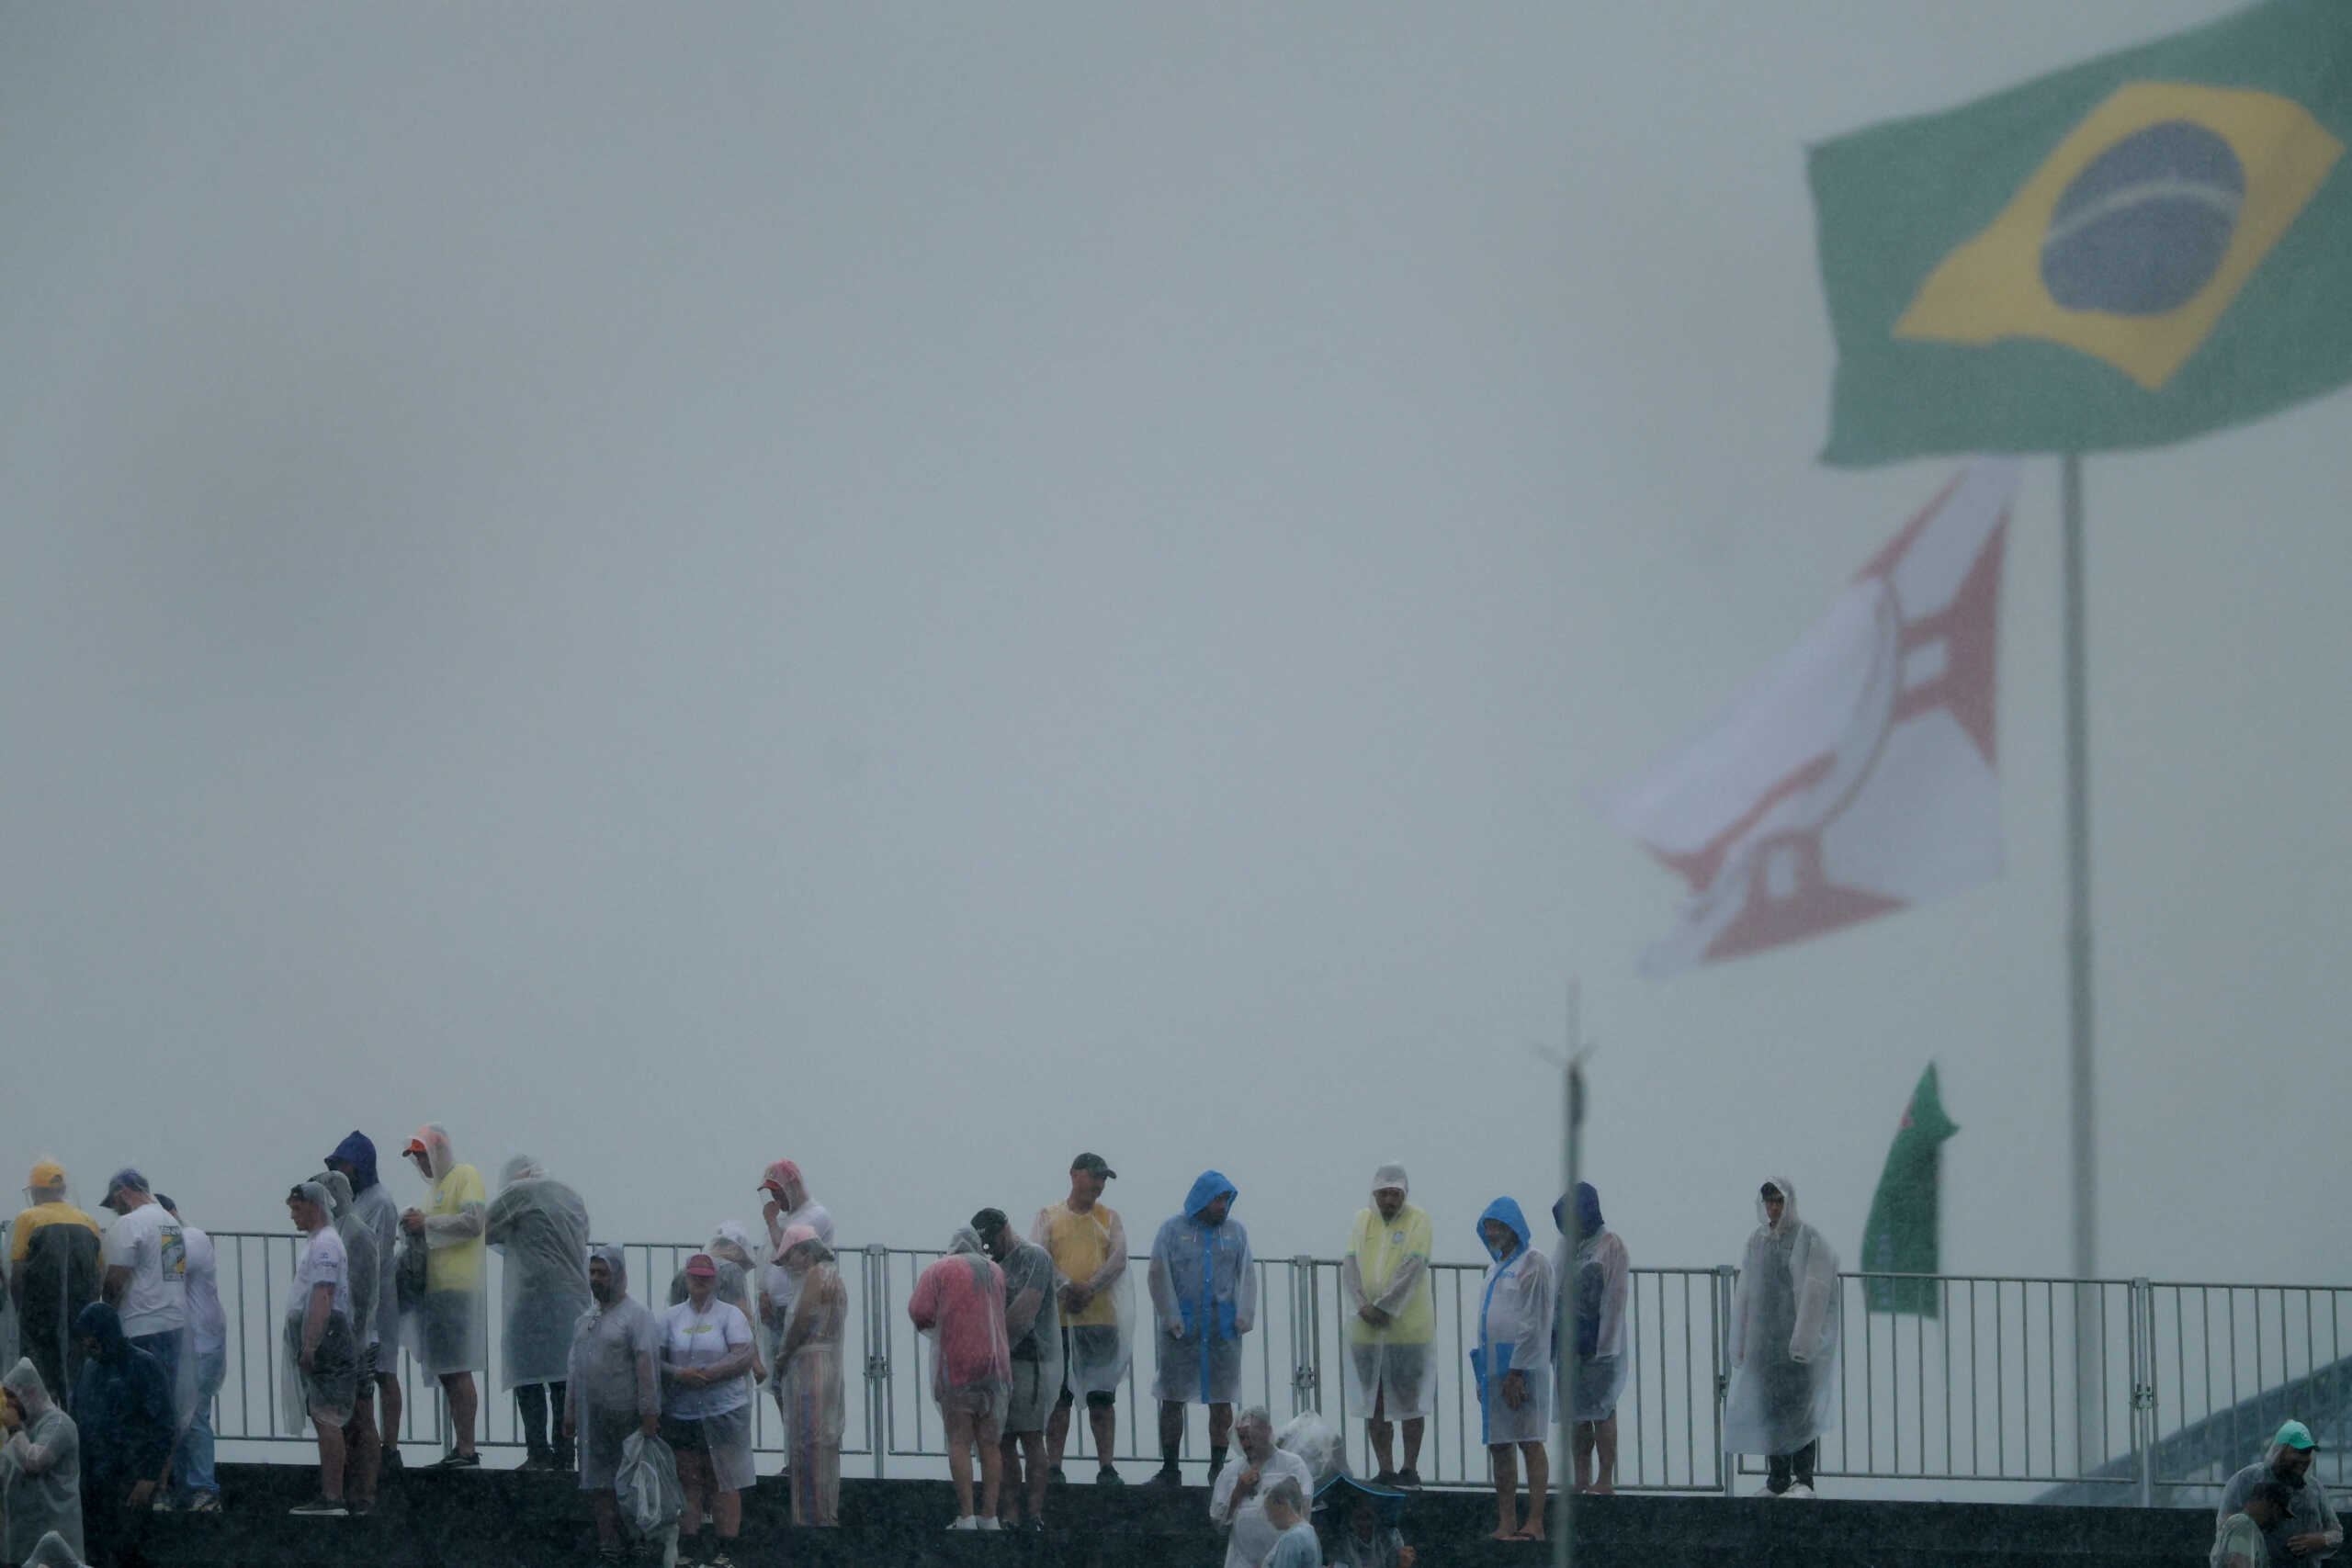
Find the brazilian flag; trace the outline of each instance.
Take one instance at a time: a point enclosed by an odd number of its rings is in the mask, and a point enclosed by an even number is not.
[[[1838,352],[1826,462],[1860,466],[1928,453],[2077,451],[2154,446],[2257,417],[2352,380],[2352,0],[2267,0],[2201,28],[2065,70],[1948,112],[1872,127],[1815,147],[1809,161],[1824,284]]]
[[[1867,1311],[1939,1316],[1938,1290],[1932,1280],[1870,1278],[1871,1273],[1933,1274],[1939,1272],[1939,1190],[1940,1145],[1959,1130],[1941,1108],[1937,1068],[1930,1063],[1919,1079],[1901,1120],[1870,1210],[1860,1256]]]

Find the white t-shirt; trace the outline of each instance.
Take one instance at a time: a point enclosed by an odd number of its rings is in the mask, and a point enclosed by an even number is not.
[[[225,1349],[226,1330],[225,1314],[218,1296],[216,1251],[209,1236],[199,1228],[182,1224],[187,1262],[186,1296],[193,1349],[199,1353],[214,1353]]]
[[[118,1219],[104,1235],[103,1257],[107,1268],[128,1268],[130,1276],[118,1307],[123,1333],[132,1339],[178,1330],[187,1326],[186,1286],[187,1260],[182,1228],[169,1212],[152,1201]]]
[[[348,1256],[341,1237],[331,1225],[322,1227],[309,1238],[297,1256],[295,1296],[289,1311],[306,1314],[314,1288],[322,1283],[334,1285],[333,1310],[349,1319],[352,1308]]]
[[[665,1309],[659,1319],[661,1359],[666,1366],[675,1369],[718,1365],[737,1349],[752,1344],[750,1322],[740,1309],[714,1297],[706,1311],[697,1313],[691,1300]],[[749,1403],[748,1375],[742,1375],[700,1389],[668,1382],[663,1390],[664,1414],[683,1419],[700,1418],[729,1413]]]

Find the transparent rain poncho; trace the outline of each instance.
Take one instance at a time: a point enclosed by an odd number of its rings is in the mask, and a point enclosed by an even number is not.
[[[297,1244],[294,1285],[288,1295],[282,1335],[278,1390],[280,1417],[288,1435],[300,1435],[307,1425],[323,1418],[339,1426],[352,1418],[358,1370],[358,1343],[351,1323],[357,1292],[345,1237],[332,1221],[333,1201],[329,1189],[316,1180],[300,1184],[300,1191],[329,1216],[330,1223]],[[322,1285],[330,1289],[333,1303],[322,1321],[308,1371],[300,1364],[313,1296]]]
[[[1195,1179],[1182,1213],[1162,1223],[1155,1237],[1147,1276],[1159,1326],[1154,1397],[1170,1403],[1231,1404],[1238,1395],[1242,1361],[1239,1338],[1253,1329],[1259,1287],[1247,1230],[1229,1212],[1238,1191],[1222,1174],[1210,1169]],[[1228,1201],[1225,1219],[1212,1226],[1202,1216],[1221,1196]]]
[[[1058,1324],[1068,1342],[1063,1370],[1064,1386],[1077,1399],[1116,1393],[1129,1369],[1136,1316],[1127,1238],[1118,1213],[1098,1201],[1084,1212],[1075,1211],[1066,1200],[1041,1209],[1033,1222],[1028,1240],[1045,1248],[1054,1263],[1057,1286]]]
[[[457,1161],[447,1130],[436,1122],[419,1128],[413,1141],[423,1145],[432,1188],[424,1213],[424,1232],[421,1240],[425,1249],[424,1298],[403,1308],[403,1338],[421,1371],[435,1376],[487,1368],[487,1259],[483,1238],[487,1194],[478,1169]]]
[[[798,1224],[776,1238],[784,1269],[793,1274],[793,1311],[777,1334],[775,1381],[788,1446],[792,1515],[797,1526],[832,1526],[838,1522],[841,1445],[843,1439],[846,1406],[842,1356],[848,1302],[832,1247],[811,1227]]]
[[[1601,1422],[1613,1414],[1631,1373],[1633,1358],[1626,1353],[1630,1272],[1629,1255],[1621,1238],[1605,1224],[1597,1190],[1589,1183],[1579,1183],[1574,1195],[1576,1213],[1569,1215],[1567,1197],[1555,1203],[1554,1219],[1564,1234],[1554,1267],[1555,1289],[1573,1292],[1567,1305],[1577,1339],[1576,1382],[1570,1396],[1573,1408],[1565,1418],[1577,1422]]]
[[[908,1301],[909,1318],[933,1345],[932,1392],[942,1411],[967,1414],[1001,1427],[1010,1403],[1012,1372],[1005,1325],[1003,1277],[969,1225],[954,1232],[946,1255],[922,1270]]]
[[[59,1532],[51,1531],[42,1536],[28,1557],[24,1560],[22,1568],[85,1568],[79,1550]]]
[[[397,1258],[400,1238],[400,1207],[379,1178],[376,1147],[365,1134],[356,1130],[340,1143],[329,1157],[352,1165],[353,1211],[373,1237],[378,1285],[376,1303],[368,1314],[368,1327],[379,1349],[375,1371],[381,1376],[395,1373],[400,1337],[400,1311]],[[372,1341],[363,1336],[363,1346]]]
[[[0,1445],[0,1508],[6,1512],[6,1536],[0,1540],[0,1562],[14,1563],[27,1560],[46,1533],[62,1534],[77,1558],[84,1550],[78,1434],[73,1420],[55,1404],[33,1361],[19,1359],[0,1382],[25,1408],[27,1424]]]
[[[2268,1537],[2281,1543],[2299,1534],[2318,1534],[2326,1541],[2322,1551],[2292,1560],[2298,1562],[2323,1562],[2343,1544],[2342,1522],[2316,1473],[2306,1474],[2299,1483],[2287,1481],[2277,1468],[2287,1454],[2285,1445],[2275,1437],[2264,1449],[2261,1459],[2230,1477],[2224,1484],[2216,1517],[2217,1527],[2243,1509],[2255,1485],[2266,1479],[2278,1480],[2289,1485],[2291,1496],[2288,1516]],[[2308,1427],[2301,1435],[2308,1440]]]
[[[628,1277],[624,1250],[616,1245],[595,1247],[593,1256],[605,1263],[611,1282],[608,1301],[592,1303],[576,1317],[563,1372],[569,1412],[583,1439],[605,1424],[661,1413],[660,1337],[656,1316],[647,1304],[628,1293]],[[591,1440],[582,1449],[583,1485],[611,1479],[589,1474],[589,1466],[597,1446]]]
[[[1000,1265],[1004,1281],[1007,1339],[1021,1359],[1035,1361],[1039,1367],[1038,1387],[1050,1391],[1058,1389],[1063,1382],[1064,1356],[1059,1330],[1057,1296],[1060,1283],[1050,1255],[1038,1244],[1015,1241]]]
[[[1483,1442],[1492,1445],[1544,1441],[1548,1427],[1553,1380],[1550,1359],[1554,1303],[1551,1270],[1547,1258],[1531,1245],[1531,1231],[1516,1201],[1505,1196],[1493,1201],[1480,1215],[1479,1240],[1493,1259],[1482,1283],[1477,1337],[1470,1358],[1482,1407]],[[1499,1220],[1518,1240],[1507,1255],[1487,1240],[1483,1227],[1487,1220]],[[1507,1379],[1520,1372],[1519,1404],[1512,1406]]]
[[[766,1295],[765,1311],[758,1320],[766,1330],[765,1340],[774,1360],[775,1348],[792,1315],[796,1278],[782,1266],[786,1235],[797,1227],[807,1227],[831,1249],[835,1242],[834,1224],[827,1208],[808,1194],[798,1166],[789,1159],[778,1159],[764,1168],[761,1190],[771,1193],[778,1206],[776,1214],[764,1217],[769,1245],[756,1271],[758,1289]],[[786,1206],[796,1196],[797,1202]]]
[[[1782,1214],[1777,1225],[1767,1219],[1761,1197],[1757,1201],[1758,1225],[1748,1241],[1732,1302],[1727,1344],[1733,1370],[1724,1405],[1724,1444],[1727,1451],[1770,1455],[1795,1453],[1831,1426],[1837,1408],[1840,1318],[1837,1254],[1816,1229],[1800,1219],[1796,1190],[1785,1178],[1774,1177],[1770,1181],[1783,1196]]]
[[[484,1240],[502,1253],[503,1331],[500,1382],[504,1389],[564,1381],[574,1327],[593,1304],[587,1272],[590,1219],[582,1198],[573,1189],[547,1176],[539,1163],[526,1154],[510,1158],[502,1173],[502,1190],[485,1210]]]
[[[1378,1400],[1384,1419],[1391,1421],[1425,1417],[1428,1414],[1435,1319],[1430,1268],[1433,1241],[1433,1226],[1427,1213],[1406,1201],[1393,1220],[1384,1219],[1376,1201],[1358,1213],[1340,1270],[1349,1350],[1349,1397],[1368,1416]],[[1408,1177],[1402,1165],[1386,1165],[1375,1171],[1373,1192],[1392,1189],[1409,1195]],[[1386,1322],[1375,1325],[1363,1317],[1361,1310],[1369,1304],[1386,1315]]]
[[[375,1312],[379,1302],[379,1265],[377,1238],[364,1219],[357,1213],[349,1181],[341,1172],[324,1171],[311,1178],[310,1182],[323,1189],[327,1195],[331,1224],[345,1246],[352,1304],[350,1325],[355,1343],[362,1348],[375,1342]]]

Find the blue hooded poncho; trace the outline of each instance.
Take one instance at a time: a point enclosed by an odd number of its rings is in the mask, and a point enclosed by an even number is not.
[[[1531,1230],[1518,1203],[1507,1195],[1493,1201],[1480,1215],[1479,1239],[1493,1258],[1482,1289],[1477,1343],[1470,1357],[1482,1404],[1484,1440],[1490,1445],[1545,1440],[1551,1392],[1552,1287],[1549,1261],[1531,1246]],[[1486,1240],[1485,1221],[1498,1220],[1515,1235],[1518,1245],[1506,1258]],[[1519,1406],[1510,1406],[1503,1383],[1511,1372],[1521,1373]]]
[[[353,1167],[350,1179],[354,1199],[379,1184],[375,1145],[363,1133],[355,1130],[341,1142],[328,1157],[330,1161],[343,1160]]]
[[[1148,1280],[1160,1330],[1155,1397],[1170,1402],[1232,1403],[1238,1391],[1240,1367],[1239,1337],[1253,1328],[1258,1286],[1246,1227],[1230,1216],[1213,1227],[1200,1217],[1218,1198],[1238,1199],[1238,1189],[1219,1172],[1208,1169],[1193,1183],[1182,1213],[1161,1224],[1152,1247]]]

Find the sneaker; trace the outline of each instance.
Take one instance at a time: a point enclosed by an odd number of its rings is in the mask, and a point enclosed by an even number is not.
[[[1176,1487],[1182,1485],[1180,1467],[1173,1464],[1164,1464],[1154,1472],[1151,1483],[1159,1486]]]
[[[364,1517],[373,1515],[376,1506],[373,1499],[363,1500],[353,1498],[348,1501],[348,1512],[352,1517]]]
[[[1394,1470],[1381,1469],[1371,1479],[1371,1484],[1392,1489],[1397,1487],[1399,1481],[1399,1473]]]
[[[1125,1485],[1124,1478],[1114,1467],[1108,1465],[1103,1465],[1099,1468],[1096,1485]]]
[[[598,1547],[598,1562],[607,1568],[613,1568],[626,1561],[626,1554],[619,1545],[606,1545]]]
[[[1050,1483],[1067,1483],[1067,1477],[1062,1467],[1058,1464],[1049,1467],[1048,1479]]]
[[[706,1562],[705,1568],[736,1568],[730,1557],[723,1547],[712,1554]]]
[[[1021,1528],[1029,1533],[1043,1533],[1045,1528],[1041,1517],[1030,1517]]]
[[[1394,1483],[1402,1490],[1419,1490],[1422,1486],[1422,1481],[1416,1467],[1407,1466],[1396,1472]]]
[[[1782,1495],[1786,1497],[1809,1499],[1816,1497],[1817,1494],[1811,1485],[1802,1483],[1798,1483],[1792,1485]]]
[[[220,1495],[216,1492],[199,1492],[194,1494],[187,1505],[187,1511],[193,1513],[209,1514],[217,1514],[223,1511]]]
[[[946,1528],[951,1531],[960,1531],[976,1530],[980,1527],[976,1516],[964,1516],[956,1519]]]
[[[977,1529],[985,1532],[996,1532],[1001,1530],[1002,1527],[999,1519],[992,1517],[979,1520]]]
[[[330,1499],[322,1495],[293,1506],[288,1512],[291,1517],[347,1517],[348,1511],[342,1499]]]
[[[150,1505],[150,1511],[157,1513],[172,1513],[177,1506],[174,1497],[170,1494],[159,1492],[153,1495]]]
[[[529,1454],[517,1469],[526,1472],[552,1472],[558,1468],[552,1453],[539,1452]]]
[[[478,1469],[481,1466],[479,1453],[460,1453],[453,1451],[445,1456],[430,1468],[438,1471]]]
[[[402,1472],[405,1468],[404,1460],[398,1445],[386,1445],[381,1452],[380,1470],[384,1475],[394,1475]]]

